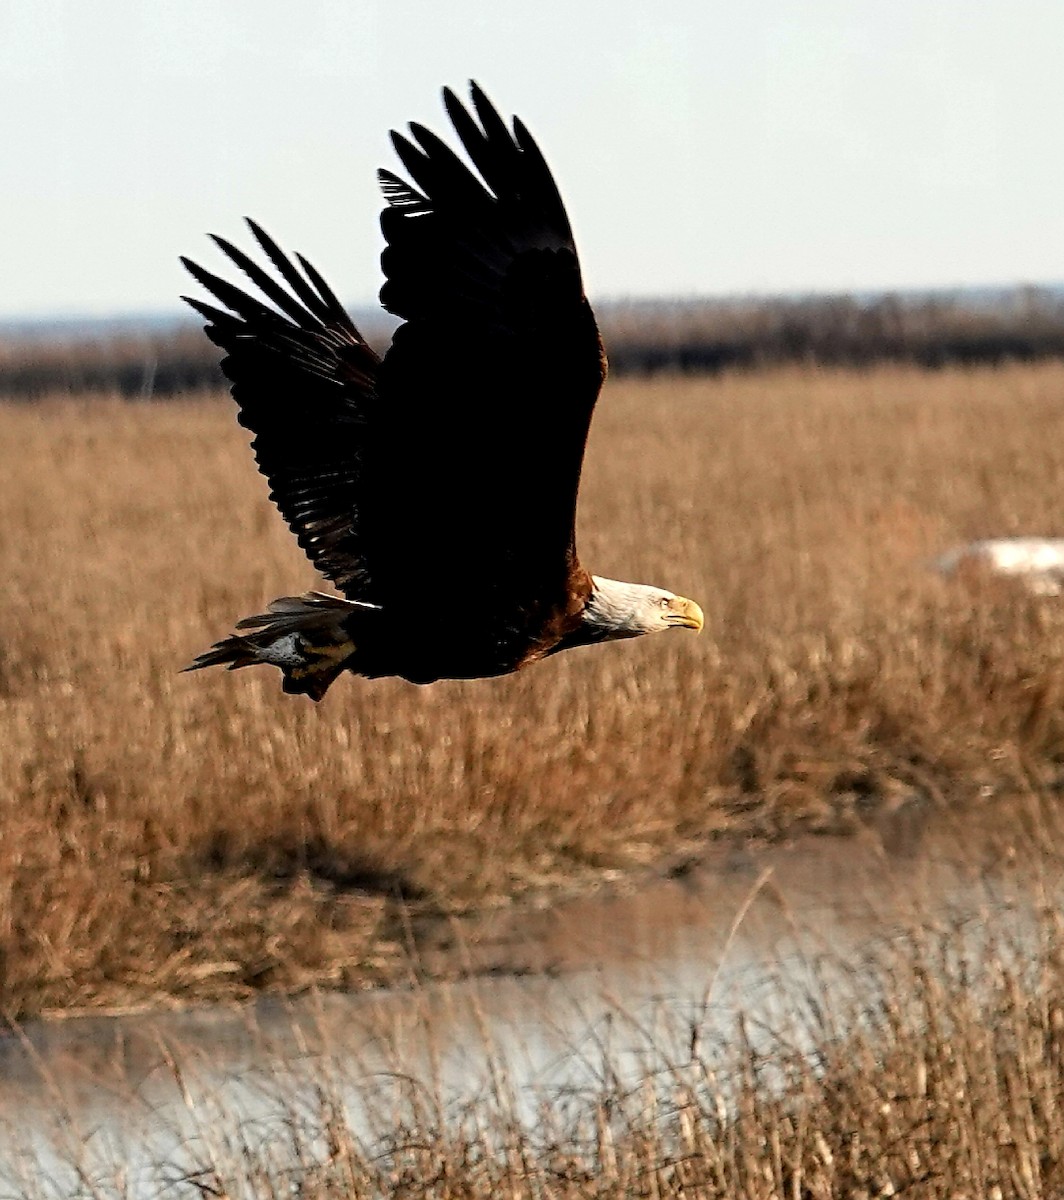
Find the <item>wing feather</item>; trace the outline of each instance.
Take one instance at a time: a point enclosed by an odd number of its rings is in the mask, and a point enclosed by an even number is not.
[[[383,489],[393,480],[387,520],[408,532],[397,542],[412,552],[388,572],[398,589],[410,589],[429,572],[464,596],[463,579],[488,579],[495,592],[513,606],[535,607],[575,569],[575,503],[588,427],[606,369],[601,342],[584,290],[570,224],[550,170],[529,133],[518,121],[511,132],[479,86],[471,84],[471,112],[449,89],[444,91],[445,106],[469,164],[436,135],[417,123],[391,140],[410,181],[384,171],[380,177],[388,206],[380,218],[386,241],[382,304],[404,320],[385,358],[378,384],[384,420],[397,423],[385,446],[400,446],[400,427],[408,432],[400,453],[372,465]]]
[[[303,275],[259,226],[249,220],[252,233],[288,289],[229,241],[215,237],[215,243],[277,309],[187,259],[182,260],[194,278],[230,312],[192,297],[185,300],[207,320],[206,334],[227,353],[222,363],[240,410],[239,422],[255,434],[252,444],[258,464],[270,483],[272,498],[313,564],[352,600],[366,600],[374,587],[358,519],[365,500],[364,460],[376,395],[378,356],[365,342],[321,276],[300,256]]]
[[[523,124],[515,120],[511,130],[475,83],[468,108],[448,89],[443,100],[468,162],[429,129],[415,123],[392,141],[409,180],[385,169],[378,173],[385,199],[382,304],[403,321],[382,364],[320,275],[300,254],[291,259],[258,224],[247,222],[272,271],[223,238],[215,243],[260,294],[255,295],[184,259],[195,280],[218,302],[188,301],[208,321],[207,334],[227,352],[223,364],[272,497],[312,562],[352,600],[407,606],[430,579],[433,599],[430,624],[460,619],[493,629],[513,647],[572,591],[574,576],[584,577],[575,556],[575,507],[587,430],[606,369],[601,342],[586,296],[568,217],[548,166]],[[470,605],[471,587],[482,602]]]
[[[350,332],[357,332],[345,311],[336,303],[331,291],[326,290],[327,294],[321,293],[321,285],[312,277],[310,286],[273,239],[259,224],[249,218],[244,218],[254,237],[273,265],[298,299],[321,321],[327,323],[334,317],[340,327]]]
[[[260,267],[238,248],[220,236],[210,235],[218,247],[240,268],[265,296],[294,322],[304,329],[313,328],[315,324],[314,316],[303,306],[294,299]]]

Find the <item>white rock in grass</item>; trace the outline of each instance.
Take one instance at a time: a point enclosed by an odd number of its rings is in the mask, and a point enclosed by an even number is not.
[[[1064,538],[1017,537],[979,540],[950,550],[935,560],[933,566],[941,575],[977,578],[990,577],[1013,579],[1034,595],[1055,596],[1064,592]]]

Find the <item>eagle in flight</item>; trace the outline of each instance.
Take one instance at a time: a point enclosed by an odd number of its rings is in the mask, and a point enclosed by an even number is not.
[[[220,305],[184,297],[207,320],[206,335],[226,353],[222,365],[274,502],[313,564],[342,593],[279,598],[187,667],[274,665],[284,673],[283,689],[319,700],[342,671],[369,677],[398,676],[415,683],[505,675],[562,649],[676,628],[702,629],[703,613],[695,602],[658,587],[616,581],[589,574],[576,555],[574,523],[581,466],[592,412],[606,373],[606,361],[563,202],[540,150],[518,117],[509,129],[481,89],[472,83],[470,109],[445,88],[445,109],[474,170],[434,133],[417,123],[390,138],[409,179],[382,169],[383,307],[402,320],[383,359],[368,345],[317,270],[298,253],[292,262],[258,224],[246,222],[274,274],[221,237],[213,240],[261,293],[260,299],[183,258],[186,268]]]

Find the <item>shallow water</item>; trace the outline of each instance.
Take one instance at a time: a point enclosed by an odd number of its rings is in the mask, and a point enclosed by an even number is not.
[[[284,1160],[294,1112],[313,1130],[320,1121],[322,1090],[342,1097],[348,1121],[368,1146],[387,1136],[398,1117],[417,1111],[441,1119],[479,1105],[504,1109],[528,1124],[596,1092],[606,1078],[632,1085],[662,1067],[725,1054],[740,1017],[747,1040],[807,1049],[819,1041],[839,1013],[859,1012],[877,978],[863,963],[916,928],[946,931],[959,954],[990,930],[1005,931],[1018,952],[1037,935],[1037,911],[1061,892],[1056,868],[1030,847],[1046,844],[1030,805],[989,800],[984,810],[954,816],[914,803],[875,817],[856,837],[803,839],[789,846],[721,850],[663,876],[534,909],[512,909],[453,927],[453,946],[423,950],[427,968],[461,961],[470,975],[464,981],[353,995],[323,995],[287,1002],[266,999],[248,1010],[204,1009],[172,1014],[81,1018],[35,1024],[0,1042],[0,1176],[3,1193],[158,1195],[161,1185],[198,1194],[184,1178],[193,1167],[264,1149]]]

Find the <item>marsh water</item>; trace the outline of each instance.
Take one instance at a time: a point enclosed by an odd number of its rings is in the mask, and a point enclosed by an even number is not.
[[[887,947],[903,954],[914,929],[933,933],[960,955],[993,930],[1020,954],[1040,936],[1038,913],[1060,900],[1060,881],[1050,857],[1031,850],[1048,839],[1030,803],[992,800],[959,814],[914,801],[874,815],[858,833],[755,848],[724,847],[666,872],[538,906],[515,907],[456,925],[419,951],[425,973],[461,974],[458,980],[373,992],[263,1001],[250,1008],[66,1019],[33,1024],[0,1039],[0,1194],[154,1196],[166,1188],[197,1194],[188,1174],[201,1164],[253,1149],[284,1155],[300,1113],[313,1128],[326,1095],[342,1097],[345,1119],[367,1147],[416,1112],[440,1122],[495,1104],[529,1125],[609,1084],[634,1085],[666,1064],[722,1057],[739,1032],[750,1044],[812,1046],[849,1013],[858,1015],[880,985],[874,964]]]

